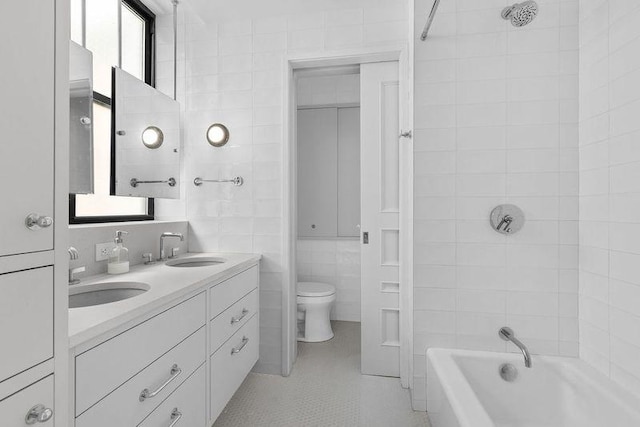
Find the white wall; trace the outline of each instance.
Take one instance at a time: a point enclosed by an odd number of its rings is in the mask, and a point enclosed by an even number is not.
[[[285,56],[289,54],[301,55],[316,52],[336,52],[364,46],[379,46],[407,41],[407,1],[393,0],[369,2],[350,0],[315,5],[313,12],[291,14],[286,7],[269,9],[269,15],[238,21],[226,19],[215,22],[215,14],[208,16],[206,25],[196,15],[184,17],[187,7],[180,6],[185,22],[180,31],[185,44],[178,73],[180,85],[178,97],[184,94],[184,139],[186,216],[190,225],[190,251],[229,251],[262,253],[261,276],[261,339],[260,358],[256,370],[269,373],[281,373],[283,249],[282,244],[283,100],[284,96]],[[227,146],[217,149],[210,147],[204,139],[205,130],[213,122],[224,122],[231,130],[231,139]],[[162,30],[158,42],[160,67],[158,71],[159,86],[168,83],[172,74],[168,44],[172,39]],[[227,178],[241,174],[245,179],[245,186],[206,184],[199,188],[189,184],[196,175],[206,178]],[[181,216],[181,205],[163,202],[159,208],[160,217]],[[171,21],[169,16],[160,18],[159,27],[167,29]]]
[[[331,314],[331,320],[360,322],[361,281],[360,260],[360,243],[358,239],[353,240],[339,239],[298,239],[297,244],[297,272],[299,281],[307,281],[328,283],[336,286],[336,302]]]
[[[577,1],[541,0],[539,17],[527,27],[516,29],[500,17],[501,9],[512,1],[459,0],[442,2],[427,42],[415,41],[415,221],[414,374],[413,407],[425,410],[425,352],[428,347],[441,347],[516,351],[498,338],[497,331],[502,325],[509,325],[534,353],[578,355],[578,275],[578,175],[577,128],[578,102]],[[505,202],[517,204],[524,210],[528,222],[519,234],[505,237],[490,229],[488,217],[492,207]],[[431,6],[431,0],[415,0],[415,37],[419,36]]]
[[[580,356],[597,369],[636,393],[640,393],[640,148],[638,141],[640,134],[640,28],[637,23],[640,16],[640,3],[634,1],[580,0],[580,23],[580,314]]]
[[[152,252],[155,258],[159,258],[159,243],[160,235],[164,232],[182,233],[185,239],[181,242],[178,238],[165,241],[168,249],[175,247],[179,248],[181,254],[187,253],[188,244],[188,224],[184,221],[170,222],[167,221],[116,223],[77,225],[70,225],[69,230],[69,244],[77,249],[79,253],[79,259],[70,262],[70,268],[86,266],[86,272],[77,274],[77,278],[81,279],[88,276],[105,273],[107,269],[107,260],[95,262],[95,244],[113,242],[117,229],[129,232],[124,238],[124,246],[129,249],[130,265],[142,264],[143,260],[142,254]]]
[[[360,78],[359,74],[348,74],[344,75],[337,75],[317,76],[299,77],[297,81],[297,106],[323,106],[339,104],[360,104]]]

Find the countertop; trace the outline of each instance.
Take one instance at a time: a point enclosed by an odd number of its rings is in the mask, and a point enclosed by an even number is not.
[[[96,283],[119,282],[141,282],[149,285],[150,289],[143,294],[124,300],[106,304],[87,307],[69,309],[69,347],[73,348],[99,337],[130,322],[165,306],[169,303],[181,297],[193,294],[200,289],[204,290],[206,285],[219,283],[259,262],[261,255],[255,254],[220,253],[188,253],[179,258],[208,257],[218,257],[226,259],[225,263],[209,266],[185,268],[171,267],[159,262],[151,265],[137,265],[132,267],[128,273],[113,275],[104,274],[83,278],[80,284],[70,286],[71,289]]]

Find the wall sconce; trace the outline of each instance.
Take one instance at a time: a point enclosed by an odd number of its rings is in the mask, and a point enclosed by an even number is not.
[[[229,140],[229,132],[228,128],[224,125],[219,123],[214,123],[207,129],[206,136],[207,140],[209,144],[215,147],[221,147],[225,145]]]
[[[164,137],[163,133],[161,129],[155,126],[148,126],[142,133],[142,141],[145,146],[150,149],[156,149],[160,147],[163,143]]]

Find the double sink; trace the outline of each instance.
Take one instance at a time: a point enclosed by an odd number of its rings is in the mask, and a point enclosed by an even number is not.
[[[123,281],[121,282],[112,282],[94,283],[89,285],[78,287],[70,287],[69,294],[69,308],[76,308],[93,306],[106,304],[129,299],[147,292],[151,288],[148,284],[140,282],[131,282]],[[194,257],[167,261],[165,265],[169,267],[182,268],[191,268],[204,267],[222,264],[226,262],[226,259],[217,257]]]

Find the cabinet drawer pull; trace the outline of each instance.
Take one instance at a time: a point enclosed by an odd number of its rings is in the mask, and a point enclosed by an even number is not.
[[[243,337],[242,342],[240,345],[231,349],[231,355],[234,355],[241,352],[244,347],[246,346],[249,341],[249,338],[245,337]]]
[[[232,317],[231,320],[231,325],[232,325],[239,322],[245,317],[246,317],[249,312],[249,310],[245,308],[243,308],[240,316],[238,317]]]
[[[179,365],[174,364],[171,369],[170,373],[170,377],[160,386],[152,392],[146,387],[140,394],[139,398],[140,402],[144,402],[148,398],[152,398],[156,396],[166,387],[182,373],[182,369],[177,366]]]
[[[25,417],[25,423],[28,425],[32,425],[38,423],[44,423],[48,421],[52,418],[53,414],[53,410],[49,408],[46,408],[43,404],[39,404],[32,407],[29,411]]]
[[[178,421],[179,422],[183,415],[178,409],[179,408],[174,408],[171,414],[170,418],[172,421],[169,427],[173,427],[177,425]]]
[[[47,228],[53,225],[53,218],[48,216],[41,215],[34,213],[30,213],[25,219],[25,226],[31,230],[39,230],[42,228]]]

